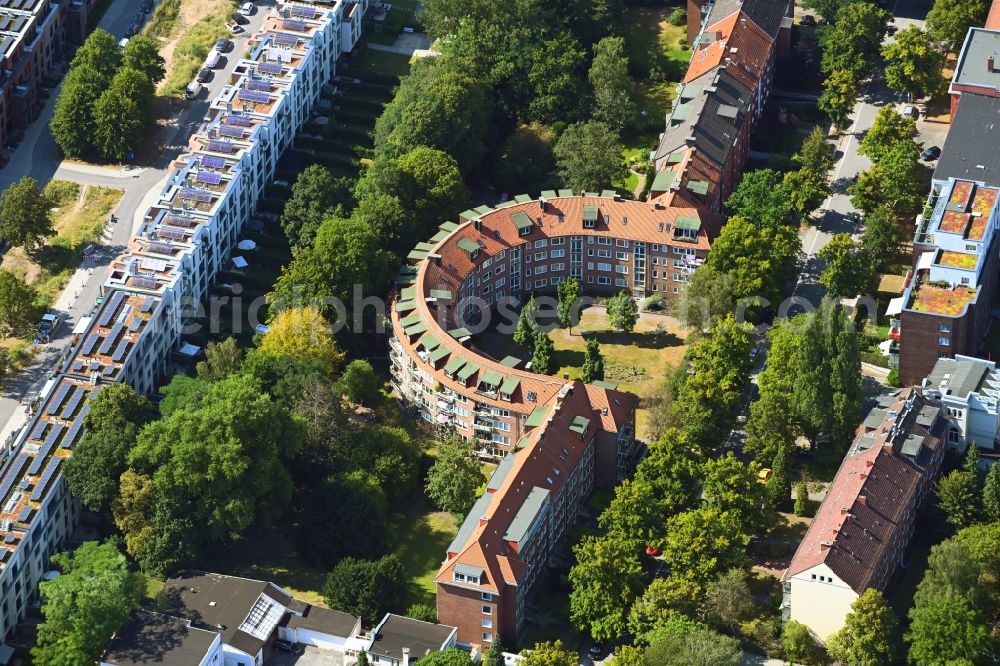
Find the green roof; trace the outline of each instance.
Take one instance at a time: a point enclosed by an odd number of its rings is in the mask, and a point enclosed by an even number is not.
[[[505,541],[520,542],[527,534],[536,521],[548,500],[550,490],[535,486],[528,493],[507,529],[503,537]]]
[[[524,211],[520,211],[512,214],[512,219],[517,229],[522,230],[526,228],[530,228],[533,226],[533,222],[530,216],[528,216]]]
[[[395,305],[395,310],[398,312],[406,312],[415,309],[416,305],[415,300],[404,300],[398,301]]]
[[[701,223],[699,219],[695,217],[685,216],[678,216],[675,221],[674,226],[678,229],[696,231],[700,229]]]
[[[584,192],[583,195],[584,196],[592,198],[596,198],[600,196],[597,192]]]
[[[668,164],[675,164],[679,163],[683,161],[686,153],[683,151],[677,151],[671,153],[667,156],[666,160]]]
[[[617,383],[609,382],[602,380],[596,380],[591,383],[593,386],[606,389],[615,390],[619,387]]]
[[[454,329],[448,331],[449,335],[456,339],[461,339],[467,337],[471,337],[471,332],[466,328],[462,327]]]
[[[431,237],[430,242],[435,244],[445,239],[450,233],[444,230],[439,230],[435,235]]]
[[[570,430],[581,435],[585,433],[590,423],[590,419],[580,415],[576,415],[572,420],[569,427]]]
[[[404,329],[404,334],[408,337],[412,337],[415,335],[426,332],[428,326],[423,322],[418,323]]]
[[[479,215],[483,215],[492,212],[494,209],[490,206],[486,205],[482,205],[475,208],[474,211]]]
[[[439,300],[451,300],[453,296],[452,292],[450,290],[442,289],[431,289],[429,293],[429,297]]]
[[[416,276],[419,270],[415,267],[409,266],[402,266],[399,271],[400,275],[412,276]]]
[[[416,287],[409,287],[401,290],[401,298],[405,300],[412,300],[416,298]]]
[[[468,380],[472,375],[479,371],[479,367],[476,363],[469,362],[456,374],[463,382]]]
[[[500,388],[500,393],[507,395],[511,395],[516,389],[519,385],[520,379],[516,377],[507,377],[503,382]]]
[[[505,366],[513,368],[521,363],[522,359],[514,356],[506,356],[500,363]]]
[[[452,374],[454,373],[465,364],[465,360],[457,356],[455,356],[448,362],[444,368],[445,372]]]
[[[414,249],[409,252],[406,258],[411,261],[420,261],[426,259],[429,252],[425,250],[420,250]]]
[[[440,341],[432,334],[425,334],[419,342],[419,346],[424,347],[428,352],[440,346]]]
[[[539,406],[534,408],[527,418],[524,425],[528,428],[537,427],[543,423],[544,419],[548,412],[547,408],[543,406]]]
[[[430,353],[429,358],[431,362],[436,363],[442,359],[448,356],[450,352],[445,346],[440,346],[436,349]]]
[[[458,247],[470,254],[479,250],[479,244],[469,238],[460,238],[457,243]]]
[[[420,314],[413,314],[400,320],[400,324],[404,329],[409,327],[415,324],[420,322],[422,318]]]
[[[480,378],[480,384],[487,384],[493,386],[499,386],[503,381],[503,375],[497,371],[490,370],[483,373]]]
[[[433,245],[427,242],[419,242],[415,247],[416,250],[429,251],[433,249]]]
[[[395,283],[402,286],[406,285],[410,285],[415,284],[416,280],[415,276],[401,274],[396,278]]]
[[[540,193],[540,196],[548,199],[555,198],[557,195],[555,191],[553,190],[545,190]]]
[[[526,194],[519,194],[514,197],[514,201],[519,204],[527,203],[533,200],[532,199],[531,196]]]
[[[583,206],[583,221],[597,221],[599,214],[599,210],[597,206],[589,205]]]
[[[500,209],[507,208],[518,204],[513,200],[510,200],[496,204],[495,208],[499,210]]]
[[[673,183],[676,174],[669,170],[663,170],[658,172],[654,178],[651,188],[652,191],[663,192],[667,191]]]
[[[460,213],[459,217],[464,221],[470,221],[478,217],[476,211],[470,209]]]
[[[456,230],[460,226],[453,222],[447,221],[439,224],[439,229],[450,233]]]
[[[617,194],[616,190],[605,189],[600,193],[600,197],[605,198],[614,198]]]
[[[562,189],[558,190],[558,197],[571,197],[575,196],[574,191],[569,189]]]
[[[525,435],[518,441],[515,447],[515,450],[520,450],[524,448],[529,444],[530,440],[530,436]]]
[[[690,191],[703,196],[707,195],[709,184],[708,182],[699,180],[688,180],[687,187]]]
[[[671,114],[671,120],[683,121],[689,118],[692,109],[692,105],[687,103],[683,103],[676,106]]]

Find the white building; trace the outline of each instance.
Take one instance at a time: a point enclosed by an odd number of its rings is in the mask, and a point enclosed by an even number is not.
[[[1000,373],[996,369],[996,362],[960,355],[953,358],[942,358],[937,361],[932,371],[923,383],[925,393],[938,398],[945,408],[950,424],[947,439],[949,448],[963,455],[968,444],[973,441],[985,452],[994,453],[997,448],[997,440],[1000,433],[1000,411],[997,406],[1000,395]]]

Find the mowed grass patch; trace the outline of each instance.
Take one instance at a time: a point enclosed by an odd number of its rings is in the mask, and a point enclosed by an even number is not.
[[[411,56],[372,49],[367,49],[361,57],[350,61],[351,70],[362,75],[367,71],[401,77],[409,73],[411,60]]]
[[[447,547],[457,534],[459,523],[451,513],[435,510],[423,495],[421,487],[414,492],[404,511],[395,515],[393,521],[397,526],[397,537],[394,551],[403,566],[407,586],[406,607],[419,603],[434,604],[436,587],[433,580],[445,556]]]
[[[675,7],[633,7],[626,12],[621,33],[628,35],[625,45],[633,77],[633,94],[639,111],[644,111],[654,118],[661,119],[668,109],[674,97],[677,83],[684,77],[692,52],[681,45],[686,42],[686,27],[669,24],[668,17]]]

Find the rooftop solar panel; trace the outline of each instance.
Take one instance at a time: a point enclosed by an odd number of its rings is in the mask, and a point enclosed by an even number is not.
[[[219,169],[225,168],[226,164],[225,159],[213,156],[206,156],[201,158],[201,164],[202,168]]]
[[[55,443],[66,428],[64,424],[60,423],[56,423],[50,431],[43,443],[43,447],[46,449],[50,449]]]
[[[125,292],[119,291],[116,290],[98,321],[98,325],[102,327],[106,327],[117,313],[119,307],[126,296]]]
[[[27,452],[21,452],[8,469],[0,484],[0,502],[6,498],[14,484],[20,480],[21,476],[32,457]]]
[[[295,17],[299,17],[307,19],[314,19],[320,12],[315,8],[295,5],[291,7],[291,15]]]
[[[212,185],[217,185],[221,183],[222,175],[215,172],[203,172],[198,173],[196,177],[196,182]],[[224,130],[229,128],[220,128],[220,134]],[[242,136],[243,130],[238,130],[240,136]]]
[[[184,215],[173,214],[169,214],[164,216],[162,223],[180,227],[188,228],[193,226],[195,222],[192,218]]]
[[[103,369],[102,374],[105,376],[111,376],[115,371],[115,367],[112,365],[108,365]]]
[[[35,510],[32,506],[24,506],[18,515],[17,522],[24,523],[29,522]]]
[[[282,65],[278,63],[272,63],[266,62],[264,63],[259,63],[256,68],[257,72],[260,73],[270,75],[280,75],[282,72]]]
[[[252,119],[239,115],[235,115],[231,114],[227,115],[226,124],[234,126],[245,127],[251,127],[253,123]]]
[[[129,332],[132,333],[136,332],[141,326],[144,321],[142,317],[136,316],[131,321],[129,325]]]
[[[264,92],[244,89],[240,89],[237,96],[240,100],[254,103],[265,104],[270,101],[270,95]]]
[[[36,486],[33,491],[31,497],[31,501],[40,501],[44,496],[52,480],[62,463],[63,459],[56,456],[50,461]]]
[[[96,371],[100,369],[101,365],[100,361],[96,359],[90,360],[89,369],[91,372]]]
[[[140,308],[140,313],[145,313],[150,312],[156,300],[151,296],[147,296],[144,300]]]
[[[304,21],[297,19],[283,19],[283,29],[298,32],[305,32],[307,29],[307,25]]]
[[[246,88],[250,90],[267,92],[271,92],[272,85],[269,81],[263,80],[250,80],[246,82]]]
[[[89,404],[85,404],[80,413],[71,425],[69,430],[61,441],[60,448],[71,449],[79,435],[83,427],[85,418],[90,409]]]
[[[157,282],[155,278],[141,277],[133,277],[131,280],[131,284],[136,287],[146,289],[155,289],[157,286]]]
[[[168,243],[158,242],[155,241],[150,243],[149,250],[153,252],[165,254],[173,254],[174,248],[172,244]]]
[[[14,532],[8,532],[4,537],[3,542],[6,544],[11,544],[17,541],[19,536]]]
[[[106,336],[98,350],[98,355],[105,355],[109,352],[124,328],[124,324],[120,322],[116,322],[110,333]]]
[[[212,193],[202,190],[191,188],[181,188],[179,195],[181,199],[193,201],[201,203],[210,203],[213,197]]]
[[[60,418],[67,421],[73,414],[86,393],[86,389],[82,387],[76,387],[73,393],[60,414]]]
[[[54,396],[47,404],[44,411],[44,415],[49,415],[55,413],[59,408],[66,397],[71,386],[68,382],[62,382],[58,387]]]
[[[208,143],[208,150],[215,152],[227,153],[228,154],[234,152],[234,146],[231,142],[218,140],[210,140]]]
[[[184,240],[186,237],[186,233],[182,230],[163,227],[157,231],[159,237],[172,240]]]
[[[243,128],[239,127],[224,125],[219,128],[219,135],[231,138],[240,139],[244,138],[245,131]],[[220,178],[214,184],[221,182],[220,174],[210,174]]]
[[[112,355],[112,361],[117,363],[121,361],[130,342],[130,340],[126,337],[121,340]]]
[[[49,425],[49,421],[42,420],[40,419],[33,430],[29,439],[36,440],[40,440],[45,429]]]
[[[85,356],[89,356],[92,352],[94,347],[100,338],[99,334],[91,334],[86,340],[81,348],[81,353]]]
[[[273,37],[273,41],[276,45],[283,46],[292,46],[298,43],[298,37],[293,35],[283,34],[274,34]]]

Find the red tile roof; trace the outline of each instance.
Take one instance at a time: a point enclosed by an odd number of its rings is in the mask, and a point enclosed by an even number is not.
[[[1000,0],[994,0],[992,4],[984,27],[991,30],[1000,30]]]

